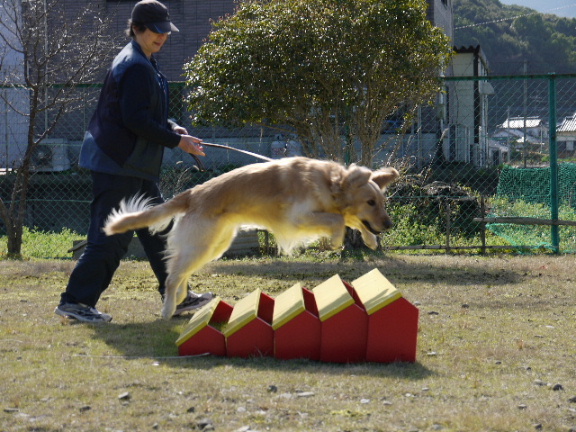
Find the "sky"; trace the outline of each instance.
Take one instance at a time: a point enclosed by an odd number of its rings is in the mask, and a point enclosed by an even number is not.
[[[564,17],[576,18],[576,0],[504,0],[500,0],[501,4],[525,6],[543,13],[553,14]]]

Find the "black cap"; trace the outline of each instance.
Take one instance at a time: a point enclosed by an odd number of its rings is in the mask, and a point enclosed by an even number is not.
[[[132,11],[131,18],[132,22],[142,24],[155,33],[160,33],[179,32],[178,28],[173,24],[171,22],[167,7],[158,1],[154,0],[140,0],[134,7]]]

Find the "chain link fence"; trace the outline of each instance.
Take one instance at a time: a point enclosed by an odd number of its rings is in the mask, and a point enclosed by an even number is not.
[[[410,126],[401,128],[401,119],[390,118],[384,127],[379,151],[375,157],[375,168],[383,164],[394,165],[403,173],[401,180],[390,188],[389,210],[396,227],[381,237],[382,250],[464,250],[479,251],[502,250],[576,252],[576,214],[575,210],[576,154],[576,75],[543,75],[536,76],[444,78],[445,92],[438,97],[435,106],[417,107]],[[95,106],[100,86],[78,86],[75,105],[59,122],[52,134],[39,145],[33,156],[26,225],[31,230],[51,232],[71,230],[82,240],[88,229],[91,184],[89,174],[77,166],[82,138]],[[297,136],[279,134],[271,129],[252,127],[237,129],[191,127],[185,103],[185,87],[180,83],[172,83],[171,116],[193,134],[207,141],[227,145],[271,157],[284,157],[286,149],[292,155],[301,152]],[[165,151],[161,186],[165,198],[238,166],[260,162],[254,158],[240,153],[209,148],[203,161],[206,171],[199,171],[192,157],[177,149]],[[18,104],[25,109],[26,92],[22,89],[1,88],[2,100],[12,100],[12,106],[0,103],[0,193],[5,203],[9,199],[13,182],[12,169],[18,166],[26,148],[27,119],[12,108]],[[0,221],[0,236],[5,234],[4,224]],[[50,122],[50,113],[46,113],[45,124]],[[62,256],[62,251],[54,251],[54,256]]]
[[[425,124],[441,123],[440,138],[434,143],[434,132],[425,151],[411,149],[407,154],[410,159],[404,181],[392,188],[391,205],[397,227],[382,239],[384,246],[392,249],[497,250],[572,252],[576,250],[574,226],[574,171],[576,131],[574,95],[576,84],[575,75],[541,75],[537,76],[445,78],[446,94],[434,108],[428,109],[417,130],[410,138],[426,143]],[[424,153],[425,160],[419,160],[415,155]]]

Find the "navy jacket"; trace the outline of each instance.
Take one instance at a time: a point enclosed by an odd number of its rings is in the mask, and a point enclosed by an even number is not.
[[[181,137],[171,129],[176,125],[168,120],[168,82],[164,75],[160,73],[153,58],[149,60],[136,42],[132,39],[115,58],[106,76],[95,113],[91,119],[82,147],[80,157],[80,166],[94,171],[118,175],[132,176],[156,181],[159,177],[164,148],[176,148]]]

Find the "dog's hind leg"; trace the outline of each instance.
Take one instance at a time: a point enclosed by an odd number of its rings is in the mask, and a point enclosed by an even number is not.
[[[166,280],[166,289],[162,313],[163,319],[170,319],[174,313],[178,304],[182,302],[186,297],[188,289],[188,281],[192,273],[197,270],[211,260],[205,248],[196,246],[189,246],[175,250],[173,255],[168,259],[167,266],[168,276]]]
[[[167,262],[168,277],[166,281],[166,290],[162,314],[163,318],[168,319],[172,317],[178,304],[186,298],[188,287],[189,276],[209,262],[219,257],[231,246],[235,233],[235,229],[225,227],[219,228],[213,224],[202,224],[191,229],[189,223],[183,224],[181,220],[178,228],[171,235],[169,242],[170,257]]]
[[[184,300],[180,294],[182,291],[186,292],[187,285],[190,274],[181,274],[177,276],[170,274],[166,281],[166,289],[162,312],[162,317],[165,319],[170,319],[175,312],[178,304]]]

